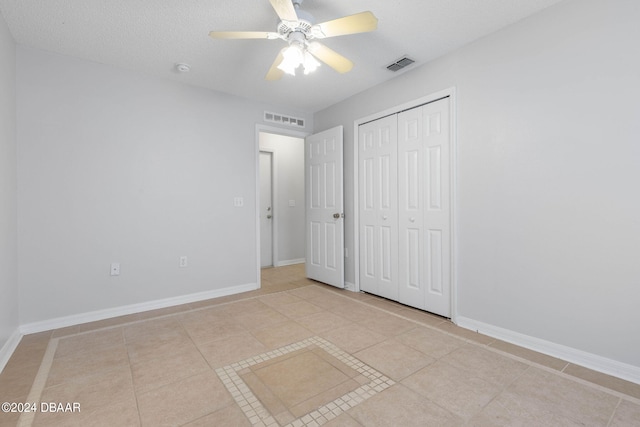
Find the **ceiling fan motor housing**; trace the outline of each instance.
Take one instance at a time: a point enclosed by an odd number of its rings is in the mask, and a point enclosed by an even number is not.
[[[277,29],[278,34],[280,34],[282,38],[289,41],[289,43],[296,42],[303,42],[312,38],[313,38],[312,29],[316,19],[307,11],[300,9],[300,6],[303,0],[293,0],[292,2],[295,8],[296,14],[298,18],[297,22],[285,21],[283,20],[279,22]],[[305,40],[300,40],[299,37],[291,37],[295,34],[299,34],[303,36]]]
[[[281,38],[287,39],[289,34],[297,32],[304,34],[305,38],[309,38],[313,24],[311,22],[304,20],[299,20],[294,27],[290,26],[288,22],[282,21],[278,24],[277,32],[283,37]]]
[[[294,31],[293,31],[289,34],[287,39],[290,45],[298,45],[301,47],[305,46],[307,38],[303,32],[296,30]]]

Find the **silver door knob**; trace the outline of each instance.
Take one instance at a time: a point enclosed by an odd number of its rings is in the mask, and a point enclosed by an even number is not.
[[[340,214],[338,213],[334,213],[333,216],[334,219],[338,219],[340,218]]]
[[[411,217],[410,219],[409,217],[409,221],[413,223],[414,221],[415,223],[415,217]]]
[[[383,215],[382,218],[383,220],[387,220],[388,216],[387,218],[387,215]]]

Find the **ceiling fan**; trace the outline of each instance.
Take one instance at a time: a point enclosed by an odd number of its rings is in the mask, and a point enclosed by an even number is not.
[[[215,39],[281,39],[287,41],[289,45],[280,51],[265,77],[266,80],[278,80],[286,73],[294,75],[297,68],[302,65],[306,74],[316,69],[320,64],[317,59],[323,62],[341,74],[351,70],[354,63],[316,40],[331,37],[372,31],[377,28],[377,19],[372,12],[367,11],[321,23],[315,25],[312,15],[299,8],[303,0],[269,0],[280,20],[276,32],[250,31],[212,31],[208,34]]]

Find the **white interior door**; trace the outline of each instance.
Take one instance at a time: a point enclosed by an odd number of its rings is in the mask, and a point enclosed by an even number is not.
[[[445,98],[423,106],[423,118],[424,152],[423,157],[425,165],[424,182],[424,229],[426,258],[425,297],[425,310],[447,317],[451,317],[451,242],[452,184],[451,180],[452,170],[451,162],[452,157],[451,148],[449,98]]]
[[[417,107],[398,114],[398,127],[399,189],[398,194],[399,216],[399,257],[401,261],[399,268],[399,302],[418,308],[424,309],[425,293],[425,279],[424,194],[425,185],[423,176],[425,167],[423,135],[423,107]]]
[[[273,164],[272,159],[274,155],[270,152],[260,151],[259,156],[260,184],[260,263],[261,267],[274,266],[273,253],[273,206],[272,202],[273,182],[273,171],[272,173]]]
[[[398,118],[399,234],[399,302],[450,318],[451,246],[451,164],[449,120],[449,99],[445,98],[425,105],[399,113]]]
[[[359,205],[360,289],[394,300],[398,300],[398,245],[397,232],[398,220],[397,197],[397,115],[392,115],[359,126]]]
[[[339,126],[305,138],[305,175],[306,197],[306,277],[338,287],[344,288],[344,240],[343,197],[343,126]]]

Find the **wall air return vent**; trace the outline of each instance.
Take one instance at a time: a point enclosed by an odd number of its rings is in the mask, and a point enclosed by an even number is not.
[[[281,124],[295,127],[304,128],[305,124],[305,120],[301,118],[291,117],[291,116],[270,112],[264,111],[264,121],[268,122]]]
[[[414,63],[415,61],[406,56],[404,56],[391,64],[387,66],[387,69],[391,71],[398,71]]]

